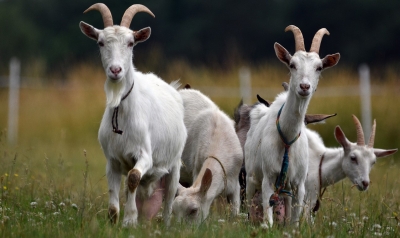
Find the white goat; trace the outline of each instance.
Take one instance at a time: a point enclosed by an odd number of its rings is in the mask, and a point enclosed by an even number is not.
[[[368,189],[370,183],[369,174],[373,165],[375,164],[376,159],[394,154],[398,149],[383,150],[374,148],[374,143],[376,123],[375,120],[370,137],[369,143],[365,146],[363,130],[359,120],[353,114],[353,120],[355,124],[357,132],[357,143],[353,143],[348,140],[340,127],[336,126],[334,134],[337,141],[341,144],[342,148],[326,148],[320,136],[314,131],[308,129],[306,130],[309,146],[309,169],[305,187],[306,187],[306,201],[310,202],[310,208],[314,207],[316,211],[319,207],[319,199],[322,189],[328,186],[338,182],[347,176],[351,181],[360,191],[364,191]]]
[[[207,97],[198,91],[191,89],[183,89],[179,91],[182,97],[184,105],[185,113],[184,121],[188,132],[188,138],[182,156],[183,165],[181,169],[181,173],[180,183],[192,185],[188,188],[180,186],[176,197],[173,204],[173,211],[176,216],[178,221],[184,219],[190,222],[198,223],[204,220],[208,216],[210,207],[215,198],[221,195],[227,198],[231,205],[233,215],[236,215],[239,211],[240,202],[239,195],[240,188],[238,178],[239,171],[243,161],[243,154],[238,137],[236,135],[234,128],[234,122],[223,112]]]
[[[278,95],[272,105],[268,108],[263,105],[256,106],[251,112],[251,125],[245,145],[245,164],[247,173],[246,178],[246,196],[249,205],[257,189],[262,192],[262,202],[264,211],[263,223],[268,222],[271,227],[273,223],[272,210],[270,203],[271,196],[281,191],[275,191],[274,184],[281,171],[284,152],[288,142],[284,143],[277,128],[279,124],[282,136],[289,142],[298,136],[298,140],[290,146],[290,164],[287,174],[287,180],[283,182],[291,184],[295,189],[292,222],[297,222],[301,213],[305,191],[305,182],[308,169],[308,144],[305,130],[304,119],[309,102],[317,87],[320,74],[322,70],[336,65],[341,54],[328,55],[321,60],[318,54],[321,41],[324,34],[329,34],[325,28],[319,30],[314,37],[310,52],[305,52],[303,38],[299,28],[292,25],[286,28],[294,33],[296,45],[296,52],[292,57],[284,47],[276,42],[274,46],[277,57],[290,68],[291,75],[288,93]],[[281,111],[280,118],[277,111]]]
[[[334,184],[347,177],[351,180],[354,185],[361,191],[367,190],[369,186],[369,174],[373,165],[376,161],[376,158],[382,158],[396,153],[398,149],[392,149],[388,150],[373,148],[374,142],[376,125],[374,120],[372,131],[368,145],[365,145],[362,127],[358,119],[353,114],[353,120],[357,130],[357,143],[351,143],[346,137],[344,133],[338,125],[335,129],[335,138],[342,146],[342,148],[327,148],[318,133],[307,128],[305,131],[307,135],[309,156],[308,173],[305,185],[306,192],[305,196],[305,200],[309,205],[308,214],[312,207],[314,213],[320,208],[320,197],[323,194],[322,189]],[[260,198],[260,194],[256,192],[252,202],[253,206],[250,210],[250,217],[253,222],[261,222],[263,213]],[[291,211],[280,210],[276,220],[283,221],[285,214],[288,215]],[[240,120],[242,126],[240,135],[244,134],[246,127],[245,123],[250,123],[245,120]],[[247,107],[237,109],[245,116],[249,114]],[[330,115],[324,116],[320,115],[317,117],[326,118]],[[285,203],[290,203],[290,199],[285,199]],[[309,118],[305,120],[310,122]],[[242,140],[246,140],[245,136]]]
[[[146,74],[136,71],[132,63],[133,53],[133,46],[148,39],[151,32],[149,27],[137,31],[133,31],[129,29],[132,18],[138,12],[146,12],[153,16],[152,12],[144,6],[139,4],[133,5],[127,9],[122,19],[120,26],[113,24],[110,10],[103,4],[98,3],[93,5],[85,11],[98,10],[102,14],[105,30],[99,30],[84,22],[80,22],[80,29],[87,36],[96,41],[100,48],[101,58],[106,75],[105,90],[107,98],[107,105],[101,123],[98,137],[107,160],[106,171],[110,196],[108,214],[112,224],[118,221],[120,208],[119,201],[119,195],[121,175],[126,175],[127,193],[123,223],[124,227],[137,224],[138,213],[144,214],[147,218],[151,218],[160,209],[162,198],[154,198],[154,189],[160,186],[161,178],[165,178],[165,193],[164,220],[168,225],[172,209],[172,203],[177,189],[181,164],[180,158],[187,135],[183,120],[184,116],[182,100],[176,89],[177,85],[169,85],[155,75],[150,73]],[[142,203],[138,208],[135,199]],[[142,210],[151,207],[150,211]]]

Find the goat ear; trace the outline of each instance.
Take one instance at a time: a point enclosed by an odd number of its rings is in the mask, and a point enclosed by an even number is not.
[[[144,28],[138,31],[134,31],[133,36],[134,34],[134,39],[136,44],[142,42],[146,41],[150,36],[151,34],[151,28],[149,27],[145,27],[147,28]]]
[[[276,55],[280,61],[284,63],[288,66],[289,66],[291,58],[292,57],[288,51],[281,45],[279,43],[275,43],[274,46],[275,51]]]
[[[266,100],[262,98],[262,97],[257,94],[257,98],[259,102],[263,104],[267,107],[271,106],[270,105],[270,103]]]
[[[350,145],[350,143],[346,137],[344,133],[340,127],[341,126],[336,126],[335,131],[335,137],[338,143],[339,142],[341,144],[345,151],[350,150],[351,143]]]
[[[178,182],[178,187],[176,192],[175,197],[179,196],[179,194],[186,188],[183,186],[179,183]]]
[[[79,26],[83,34],[84,34],[88,37],[96,41],[98,40],[99,32],[101,32],[92,26],[82,21],[79,24]]]
[[[334,66],[339,62],[340,58],[340,53],[335,53],[337,54],[329,55],[325,56],[322,60],[323,65],[323,69],[326,69]]]
[[[305,122],[306,126],[308,124],[317,123],[323,121],[324,121],[329,118],[337,115],[336,113],[334,114],[329,114],[331,115],[323,114],[306,114],[305,117]]]
[[[212,174],[211,170],[207,168],[204,174],[201,182],[200,191],[202,194],[206,194],[206,193],[211,185],[212,181]]]
[[[374,147],[374,152],[375,156],[379,158],[388,156],[393,154],[397,152],[398,149],[392,149],[388,150],[380,149],[375,149]]]

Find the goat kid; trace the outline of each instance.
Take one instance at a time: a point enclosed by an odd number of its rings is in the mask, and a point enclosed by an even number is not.
[[[199,223],[207,218],[212,202],[220,195],[231,203],[231,211],[233,216],[239,212],[240,200],[239,196],[240,188],[237,178],[243,159],[243,154],[238,137],[236,136],[234,128],[234,122],[223,112],[207,97],[198,91],[191,89],[183,89],[179,91],[183,100],[185,112],[184,121],[188,132],[188,136],[182,156],[183,165],[181,169],[181,174],[180,183],[192,185],[187,188],[179,186],[177,194],[173,204],[173,212],[176,216],[178,221],[184,219],[190,222]]]
[[[123,226],[131,226],[137,224],[138,213],[149,219],[155,215],[161,206],[162,198],[162,193],[158,190],[161,186],[161,179],[165,185],[165,202],[163,216],[165,223],[169,224],[173,200],[177,189],[181,164],[180,160],[187,134],[183,119],[183,104],[176,85],[169,85],[152,73],[144,74],[135,70],[132,62],[133,54],[133,47],[137,44],[146,40],[150,37],[151,31],[149,27],[136,31],[129,30],[132,19],[137,12],[146,12],[154,17],[153,13],[145,6],[138,4],[130,6],[124,14],[120,26],[114,25],[111,13],[107,6],[101,3],[97,3],[88,8],[85,13],[91,10],[96,10],[101,13],[104,24],[104,30],[99,30],[84,22],[79,23],[81,31],[88,37],[96,41],[100,49],[102,63],[107,77],[104,88],[106,93],[107,103],[100,127],[98,137],[107,161],[106,169],[109,191],[109,203],[108,214],[112,223],[117,223],[120,209],[119,198],[121,175],[126,175],[127,197],[123,221]]]
[[[310,52],[305,52],[303,37],[299,28],[292,25],[286,28],[294,33],[296,45],[296,52],[292,57],[287,50],[276,42],[274,46],[277,58],[290,69],[291,74],[288,93],[278,95],[270,107],[257,106],[250,112],[251,123],[244,149],[245,153],[246,181],[246,197],[249,205],[256,191],[261,191],[263,210],[263,222],[273,226],[272,207],[269,200],[276,193],[274,184],[281,171],[285,145],[282,141],[280,133],[289,141],[298,138],[296,142],[291,145],[290,150],[291,163],[287,173],[287,183],[292,185],[297,191],[294,197],[294,204],[291,219],[293,223],[298,222],[302,210],[305,191],[305,182],[308,169],[308,145],[304,123],[304,119],[309,102],[317,87],[320,74],[322,70],[336,65],[340,58],[340,54],[328,55],[321,60],[318,54],[321,41],[324,34],[330,34],[325,28],[318,31],[314,37]],[[280,132],[276,129],[278,124],[280,128]],[[278,112],[282,112],[278,120]]]

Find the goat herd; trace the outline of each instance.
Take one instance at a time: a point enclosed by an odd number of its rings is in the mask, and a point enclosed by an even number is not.
[[[126,201],[122,226],[134,226],[138,221],[138,215],[145,219],[152,219],[158,212],[164,199],[163,218],[166,224],[170,224],[171,214],[177,219],[199,223],[208,216],[211,203],[222,195],[230,204],[232,216],[237,215],[242,202],[249,212],[251,220],[272,226],[274,210],[276,220],[297,223],[303,209],[307,217],[318,208],[322,189],[347,177],[362,191],[368,189],[370,171],[377,158],[394,154],[398,149],[386,150],[374,148],[375,120],[368,144],[364,142],[363,130],[357,118],[353,116],[357,132],[357,143],[351,143],[338,125],[333,134],[342,148],[326,148],[320,136],[315,132],[306,128],[306,124],[328,118],[321,115],[306,115],[308,104],[317,87],[321,71],[336,65],[340,58],[339,52],[320,59],[319,50],[322,37],[330,34],[324,27],[315,34],[309,53],[305,49],[301,30],[291,24],[284,31],[292,31],[295,39],[296,51],[293,57],[281,44],[275,43],[274,47],[277,58],[291,70],[290,82],[271,104],[259,97],[260,102],[253,105],[240,105],[235,111],[235,122],[222,112],[209,98],[188,86],[178,91],[179,84],[175,82],[168,84],[152,73],[145,74],[136,70],[132,62],[133,46],[148,39],[151,33],[150,27],[135,31],[129,29],[133,16],[140,11],[155,16],[148,8],[139,4],[132,5],[126,10],[119,25],[114,25],[111,13],[107,6],[97,2],[85,11],[97,10],[102,14],[104,29],[97,29],[82,21],[79,25],[83,34],[97,42],[100,50],[102,63],[107,77],[104,88],[107,100],[106,108],[101,122],[98,137],[107,161],[106,170],[109,192],[109,203],[108,214],[112,223],[118,223],[120,209],[119,196],[121,176],[126,175]],[[241,194],[241,186],[246,192]]]

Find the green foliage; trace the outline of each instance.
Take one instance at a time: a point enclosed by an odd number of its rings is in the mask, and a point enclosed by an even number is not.
[[[156,14],[155,20],[146,14],[138,14],[132,22],[132,29],[138,29],[148,26],[152,26],[152,35],[149,41],[138,46],[135,50],[136,57],[141,61],[155,48],[162,57],[160,61],[182,58],[198,64],[229,66],[232,61],[243,60],[251,62],[259,62],[274,58],[273,43],[278,41],[292,52],[294,47],[293,38],[290,33],[284,33],[284,28],[290,24],[295,24],[302,30],[305,38],[306,48],[310,46],[312,37],[319,28],[326,27],[332,35],[324,37],[321,55],[338,52],[342,53],[341,62],[356,65],[364,62],[380,66],[393,62],[397,62],[400,49],[397,45],[400,29],[400,20],[397,16],[400,2],[395,0],[380,1],[374,0],[360,0],[352,1],[340,0],[335,2],[318,0],[302,1],[264,1],[250,0],[245,2],[237,0],[203,1],[193,1],[173,0],[161,1],[149,0],[134,2],[145,4]],[[96,44],[82,35],[78,27],[81,20],[101,29],[103,25],[100,14],[95,12],[84,14],[82,12],[95,2],[87,0],[67,2],[59,0],[2,0],[0,4],[0,26],[4,33],[0,42],[0,62],[7,62],[13,55],[22,58],[27,62],[31,59],[44,58],[47,64],[47,71],[65,73],[78,61],[98,58],[98,50]],[[112,12],[115,25],[119,23],[125,9],[133,3],[129,1],[115,1],[107,0],[103,2],[108,5]],[[152,68],[156,71],[161,68]],[[163,61],[160,66],[164,66]]]

